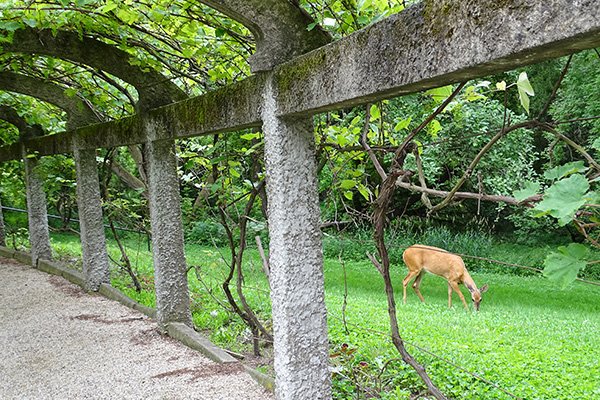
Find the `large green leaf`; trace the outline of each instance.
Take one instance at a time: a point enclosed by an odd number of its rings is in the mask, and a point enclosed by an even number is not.
[[[563,288],[575,280],[579,272],[585,268],[587,258],[590,252],[586,246],[576,243],[572,243],[567,246],[560,246],[557,252],[553,252],[548,255],[544,262],[544,276],[561,284]]]
[[[549,170],[544,173],[544,177],[549,180],[556,180],[575,173],[584,172],[588,170],[589,168],[585,166],[584,161],[576,161],[574,162],[570,162],[560,166],[557,166]]]
[[[396,132],[397,132],[403,129],[407,129],[410,124],[412,117],[409,116],[409,117],[400,121],[395,125],[394,130]]]
[[[379,108],[376,104],[373,104],[370,109],[370,114],[371,120],[376,121],[377,119],[378,121],[381,116],[381,112]]]
[[[340,182],[340,187],[343,189],[349,189],[355,187],[357,184],[358,183],[354,180],[345,179]]]
[[[535,195],[539,193],[540,188],[540,184],[536,182],[531,182],[529,181],[525,183],[525,187],[523,189],[514,191],[513,195],[519,202],[524,200],[530,197]]]
[[[442,102],[452,94],[453,90],[452,84],[447,86],[431,89],[427,91],[426,90],[426,94],[431,95],[434,100],[437,104]]]
[[[564,226],[572,220],[576,211],[586,203],[589,186],[588,180],[582,175],[578,174],[574,174],[553,184],[551,187],[546,190],[543,200],[534,208],[542,213],[537,216],[546,215],[550,215],[558,219],[560,226]]]

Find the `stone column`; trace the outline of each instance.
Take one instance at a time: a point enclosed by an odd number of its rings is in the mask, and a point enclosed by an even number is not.
[[[32,264],[36,267],[38,258],[50,260],[52,256],[50,241],[48,222],[46,197],[43,185],[45,179],[41,176],[37,167],[38,162],[37,158],[28,154],[25,148],[22,149],[25,171],[25,177],[28,217],[29,235],[31,247]]]
[[[97,291],[102,283],[110,283],[109,267],[103,218],[98,172],[95,149],[80,149],[75,146],[74,151],[74,157],[76,169],[78,214],[80,222],[80,233],[82,249],[83,271],[85,279],[86,290]]]
[[[146,158],[148,165],[149,202],[152,237],[153,257],[155,273],[156,306],[159,329],[165,331],[168,323],[173,322],[180,322],[192,327],[186,263],[184,249],[184,241],[177,164],[174,142],[170,140],[156,140],[165,134],[166,129],[160,122],[148,119],[145,123],[148,140],[146,144]]]
[[[320,228],[320,210],[318,201],[314,137],[312,118],[304,117],[286,120],[276,117],[277,104],[275,92],[268,82],[264,97],[263,126],[265,138],[265,147],[270,245],[270,279],[274,336],[274,365],[276,377],[276,399],[281,400],[318,400],[331,398],[326,311],[324,299],[324,286],[322,244]]]

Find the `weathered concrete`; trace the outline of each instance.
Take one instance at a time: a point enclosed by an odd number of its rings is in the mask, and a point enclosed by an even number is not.
[[[493,0],[464,1],[460,0],[426,0],[398,14],[376,23],[347,37],[276,68],[276,79],[281,92],[281,115],[314,113],[351,106],[476,78],[594,47],[600,45],[600,7],[597,0],[556,0],[552,1],[522,0],[501,1]]]
[[[46,260],[39,260],[37,267],[39,270],[47,273],[63,277],[68,281],[81,287],[81,288],[85,288],[85,280],[84,275],[80,272],[71,268],[65,266],[57,262]]]
[[[275,68],[277,85],[281,89],[279,115],[305,115],[360,104],[480,77],[582,50],[600,46],[600,18],[596,0],[580,0],[575,7],[570,0],[556,0],[549,2],[518,0],[507,2],[488,0],[473,2],[454,0],[435,1],[427,0],[338,41],[320,48]],[[164,135],[174,138],[188,137],[260,126],[260,103],[258,99],[263,90],[264,80],[263,76],[253,76],[236,84],[199,97],[153,110],[150,114],[156,119],[173,120],[174,128]],[[136,116],[123,122],[117,121],[88,128],[78,132],[85,132],[82,146],[95,148],[144,143],[143,129],[122,129],[124,124],[141,127],[142,120]],[[27,142],[27,147],[44,155],[70,151],[71,132]],[[0,161],[16,159],[14,153],[2,147],[0,151]]]
[[[0,246],[0,256],[3,257],[10,258],[14,258],[15,254],[15,250],[11,248],[8,248],[4,246]]]
[[[159,122],[148,118],[145,123],[148,134],[148,141],[146,145],[146,156],[149,172],[149,204],[152,235],[152,247],[155,275],[156,306],[158,323],[161,330],[165,331],[168,323],[179,322],[192,326],[187,275],[187,268],[184,251],[184,243],[179,186],[179,179],[177,173],[177,163],[174,143],[170,141],[155,141],[155,137],[160,137],[167,128]]]
[[[134,56],[114,46],[80,34],[74,31],[69,31],[31,28],[26,26],[14,32],[12,43],[3,42],[1,46],[4,52],[14,52],[45,55],[65,59],[99,69],[118,77],[134,86],[139,94],[140,109],[145,110],[155,108],[168,103],[186,98],[186,94],[173,83],[164,76],[152,69],[144,69],[136,63]]]
[[[108,255],[107,255],[105,235],[96,156],[96,150],[81,150],[75,146],[74,155],[76,170],[78,211],[80,222],[80,233],[82,249],[83,273],[85,277],[85,285],[87,290],[97,291],[100,285],[110,281]]]
[[[172,322],[167,325],[167,331],[168,335],[189,347],[200,352],[213,361],[224,364],[239,363],[239,361],[231,356],[223,350],[219,348],[203,337],[192,328],[182,323]]]
[[[1,119],[15,126],[19,132],[21,139],[27,139],[43,135],[44,131],[40,125],[36,124],[29,124],[24,118],[20,116],[18,112],[12,107],[4,105],[0,105],[0,119]]]
[[[109,285],[109,284],[104,283],[101,284],[98,292],[104,296],[110,299],[117,301],[126,306],[135,310],[139,311],[147,316],[151,318],[156,318],[156,311],[152,308],[143,305],[137,302],[123,293],[119,290]]]
[[[24,163],[28,215],[29,237],[30,241],[32,262],[35,267],[38,259],[52,259],[52,254],[49,232],[46,196],[44,189],[44,179],[37,167],[38,161],[36,157],[29,154],[24,149],[22,154]]]
[[[276,376],[276,397],[280,400],[310,400],[329,399],[331,395],[327,331],[320,222],[320,211],[318,203],[313,125],[311,118],[283,119],[277,117],[277,95],[268,84],[264,99],[263,127],[265,138],[265,162],[267,184],[270,249],[270,278],[274,339],[274,365]]]
[[[0,89],[19,93],[35,97],[43,101],[53,104],[67,112],[68,116],[67,125],[69,130],[82,126],[98,123],[99,119],[87,104],[76,96],[69,97],[64,94],[64,89],[57,85],[48,82],[42,79],[16,73],[5,71],[0,71]]]
[[[31,266],[35,266],[35,263],[33,262],[32,255],[29,253],[22,251],[15,250],[13,254],[13,258],[19,262],[26,265]],[[42,260],[37,260],[40,261]]]
[[[264,75],[250,77],[243,81],[208,93],[204,95],[152,110],[149,114],[152,118],[169,123],[172,129],[160,133],[162,139],[173,139],[190,137],[213,133],[232,131],[261,126],[261,102],[256,100],[262,97]],[[105,148],[145,143],[146,135],[143,119],[138,114],[115,121],[83,127],[75,130],[49,136],[32,139],[25,142],[30,152],[35,152],[41,156],[72,152],[74,138],[77,138],[79,148],[87,149]],[[0,162],[16,159],[12,144],[0,147]]]
[[[252,72],[257,72],[270,70],[275,66],[314,49],[324,45],[331,41],[331,37],[317,25],[311,31],[306,28],[315,21],[298,6],[287,0],[200,0],[204,3],[218,10],[243,24],[252,32],[256,42],[256,52],[248,59]]]
[[[21,159],[21,150],[24,144],[20,142],[16,142],[11,144],[0,147],[0,162],[4,161],[15,160]],[[48,154],[56,154],[52,152],[48,152]]]

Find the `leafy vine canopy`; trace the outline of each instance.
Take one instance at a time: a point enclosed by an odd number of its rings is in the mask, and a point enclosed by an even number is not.
[[[172,101],[200,94],[242,79],[250,74],[248,59],[255,51],[256,41],[248,28],[199,1],[173,0],[152,1],[138,0],[119,1],[115,0],[8,0],[3,2],[0,11],[0,71],[8,71],[38,78],[62,87],[66,96],[80,98],[104,121],[123,117],[134,113],[141,97],[140,90],[156,85],[172,84],[171,94],[178,89],[182,92],[178,96],[166,96]],[[406,6],[405,1],[391,0],[328,0],[304,1],[289,0],[296,7],[300,7],[312,18],[306,30],[323,29],[337,39],[378,20],[400,11]],[[125,61],[141,75],[152,75],[153,80],[138,81],[135,77],[119,75],[86,61],[84,57],[64,57],[59,50],[43,54],[35,49],[36,36],[38,42],[51,36],[60,44],[67,43],[64,37],[76,35],[81,41],[90,39],[112,47],[123,53],[120,62]],[[64,129],[64,124],[56,122],[65,119],[64,112],[35,100],[24,100],[25,96],[6,93],[1,96],[15,106],[17,111],[32,123],[40,123],[51,133]],[[83,47],[94,43],[88,40]]]

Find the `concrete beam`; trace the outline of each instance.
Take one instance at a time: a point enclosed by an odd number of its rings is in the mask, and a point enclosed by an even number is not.
[[[176,139],[237,130],[261,126],[261,101],[264,84],[264,75],[250,76],[243,81],[197,97],[152,110],[147,115],[155,120],[167,123],[172,129],[160,132],[160,139]],[[119,120],[87,126],[74,130],[54,135],[36,138],[24,142],[28,150],[42,156],[56,154],[71,153],[73,148],[73,138],[77,137],[78,147],[84,149],[106,148],[143,143],[147,140],[142,118],[138,114]],[[20,158],[18,146],[9,145],[0,147],[0,162]]]
[[[399,14],[378,22],[352,35],[279,66],[275,70],[276,85],[279,91],[280,116],[310,115],[322,111],[351,106],[488,75],[582,50],[600,46],[600,11],[596,0],[579,0],[575,7],[571,0],[554,0],[550,2],[531,0],[495,1],[427,0]],[[175,125],[173,131],[164,133],[174,139],[237,130],[260,125],[260,101],[264,88],[265,76],[254,75],[241,82],[198,97],[152,110],[150,114],[154,119],[168,121]],[[69,152],[68,143],[71,135],[82,135],[84,147],[88,141],[95,147],[110,147],[144,142],[140,118],[136,116],[54,136],[27,143],[28,148],[39,150],[41,154],[56,154],[51,151]],[[9,150],[0,147],[0,161],[19,158]]]
[[[167,78],[154,70],[146,70],[136,63],[135,57],[113,45],[85,36],[73,31],[42,29],[24,27],[12,33],[12,42],[2,42],[1,47],[4,52],[17,52],[31,54],[40,54],[68,60],[103,70],[128,82],[135,87],[139,94],[141,109],[146,110],[186,98],[186,94]]]
[[[43,135],[44,133],[43,128],[37,124],[31,125],[22,117],[18,114],[17,110],[10,106],[0,105],[0,119],[1,119],[15,126],[20,134],[21,138],[30,138]]]
[[[67,112],[68,116],[67,124],[70,129],[99,122],[98,118],[90,107],[82,100],[77,97],[70,97],[66,96],[62,87],[39,78],[21,74],[5,71],[0,71],[0,89],[19,93],[37,98],[43,101],[53,104]]]
[[[468,1],[460,0],[425,0],[403,12],[376,23],[350,36],[300,57],[275,69],[277,84],[280,91],[281,115],[305,115],[352,106],[476,78],[561,56],[600,45],[600,7],[597,0],[582,0],[575,3],[571,0],[538,1],[534,0],[515,0],[509,1],[487,0]]]

